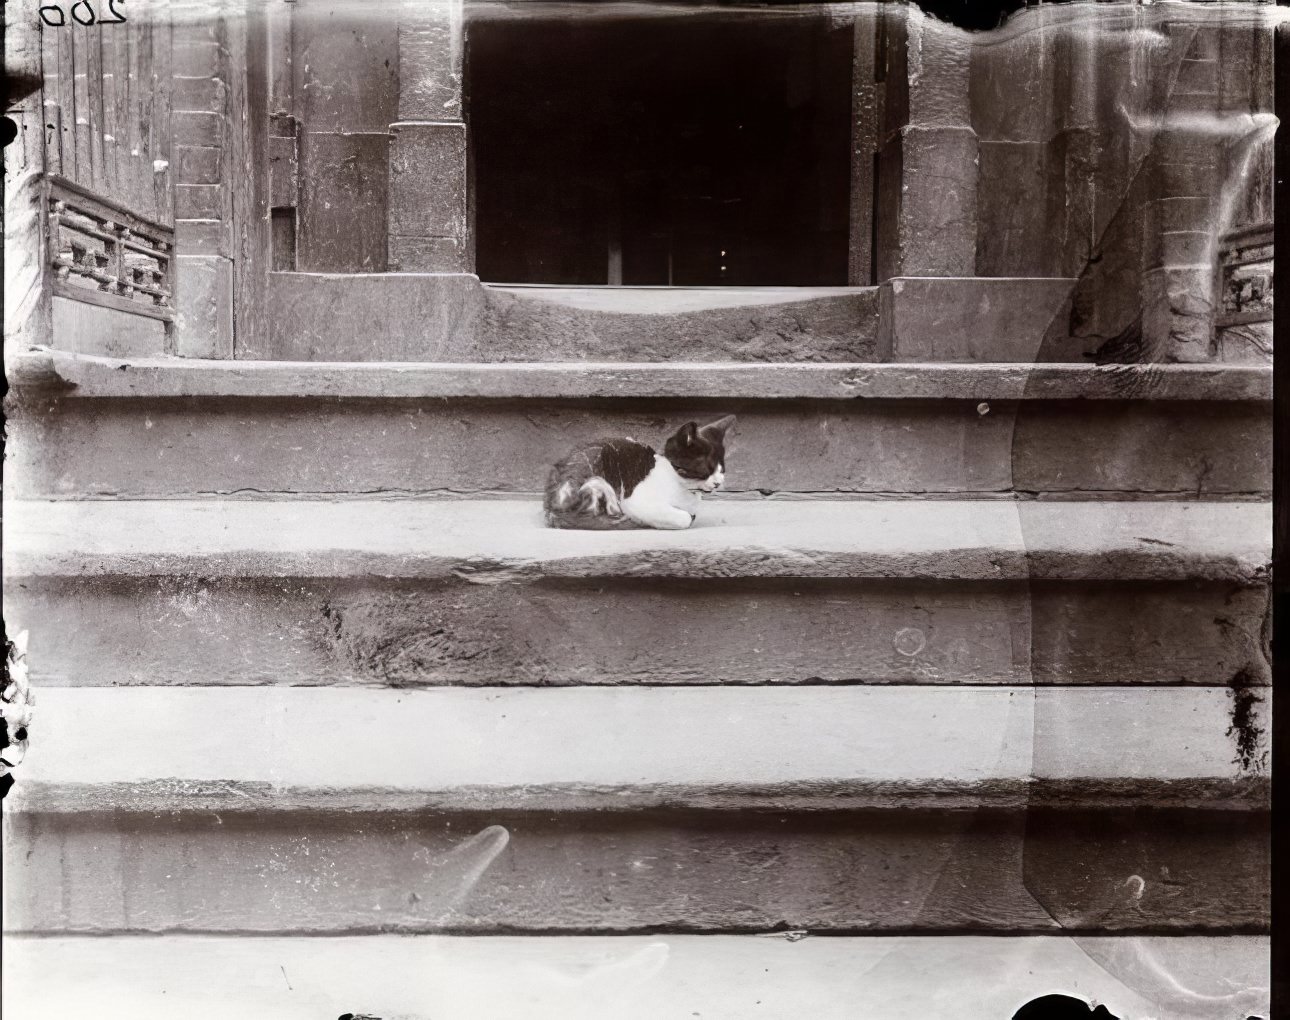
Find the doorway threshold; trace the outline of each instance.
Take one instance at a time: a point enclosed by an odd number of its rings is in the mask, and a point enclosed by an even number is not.
[[[520,299],[532,299],[590,311],[667,314],[720,308],[777,305],[871,293],[876,287],[814,286],[733,287],[727,286],[670,287],[663,285],[572,285],[485,283],[484,287],[493,293],[509,294]]]

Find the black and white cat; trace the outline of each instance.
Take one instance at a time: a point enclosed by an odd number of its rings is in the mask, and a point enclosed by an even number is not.
[[[640,527],[675,530],[688,528],[695,520],[702,492],[712,492],[724,485],[725,436],[735,420],[733,414],[701,427],[690,421],[667,440],[662,453],[631,439],[610,439],[581,446],[553,466],[543,498],[547,524],[553,528],[602,530]]]

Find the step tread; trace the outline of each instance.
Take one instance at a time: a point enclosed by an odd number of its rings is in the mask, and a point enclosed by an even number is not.
[[[10,385],[63,389],[76,397],[157,399],[179,397],[412,399],[428,398],[549,399],[666,398],[850,400],[854,399],[1077,400],[1271,401],[1271,365],[1122,365],[995,363],[754,363],[732,362],[609,363],[574,362],[472,363],[235,361],[170,358],[121,359],[39,350],[11,358],[7,367]]]
[[[30,501],[6,502],[4,532],[7,576],[157,575],[460,578],[486,583],[550,578],[630,578],[799,577],[832,578],[1216,580],[1251,585],[1265,583],[1271,543],[1271,506],[1267,503],[1131,502],[1009,502],[991,500],[763,502],[709,500],[689,531],[576,532],[545,528],[535,500],[387,501],[202,500]]]
[[[404,936],[261,938],[186,935],[100,938],[10,938],[5,1001],[16,1017],[93,1015],[100,1020],[130,1020],[142,1016],[182,1016],[195,1020],[269,1015],[280,1020],[317,1020],[349,1012],[402,1020],[536,1017],[582,1020],[703,1016],[707,1020],[743,1020],[755,1016],[922,1020],[927,1016],[1007,1018],[1033,997],[1059,992],[1105,1003],[1116,1017],[1191,1017],[1206,995],[1207,1015],[1267,1015],[1268,940],[1258,936],[1172,938],[931,936],[917,935],[795,939],[753,936],[633,936],[500,937]]]
[[[508,295],[521,300],[537,300],[575,309],[608,313],[643,315],[666,315],[720,309],[796,304],[817,299],[876,294],[877,287],[828,286],[776,287],[571,286],[489,283],[483,285],[486,292]]]
[[[543,810],[760,807],[783,810],[917,806],[932,808],[1025,807],[1033,790],[1038,800],[1112,806],[1140,797],[1154,806],[1255,806],[1263,790],[1263,760],[1242,762],[1231,691],[1223,688],[886,687],[606,688],[384,690],[356,688],[84,688],[42,690],[20,781],[7,799],[15,810],[71,811],[123,807],[139,810]],[[1266,729],[1266,703],[1255,698],[1245,725],[1257,744]]]
[[[15,1018],[91,1015],[103,1020],[172,1015],[197,1020],[268,1016],[281,1020],[318,1020],[349,1012],[400,1020],[549,1018],[588,1020],[701,1016],[707,1020],[808,1016],[829,1020],[866,1016],[895,1020],[921,1020],[929,1016],[1005,1019],[1033,997],[1059,992],[1105,1003],[1114,1016],[1171,1018],[1196,1015],[1267,1015],[1268,940],[1258,936],[1172,938],[927,936],[917,935],[790,939],[784,937],[655,935],[649,936],[496,937],[402,936],[261,938],[187,935],[98,938],[11,938],[7,943],[6,1003]]]

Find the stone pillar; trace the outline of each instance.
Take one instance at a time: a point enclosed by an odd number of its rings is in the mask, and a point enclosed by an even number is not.
[[[878,162],[877,231],[876,260],[878,281],[901,276],[973,276],[976,262],[978,146],[970,115],[969,84],[972,42],[968,33],[925,16],[916,6],[892,6],[882,11],[885,43],[877,59],[885,60],[885,108]]]
[[[1218,224],[1222,135],[1214,129],[1218,122],[1218,31],[1214,27],[1170,26],[1173,31],[1194,31],[1194,38],[1179,69],[1164,122],[1152,155],[1153,197],[1146,211],[1143,251],[1143,337],[1146,348],[1163,361],[1201,362],[1212,358],[1215,305],[1214,285]]]
[[[15,353],[33,345],[48,345],[51,341],[51,310],[47,285],[46,214],[43,178],[45,167],[41,37],[35,9],[7,17],[5,48],[5,69],[10,93],[17,101],[5,112],[16,124],[17,136],[4,151],[5,172],[4,195],[4,337],[6,354]]]
[[[193,357],[230,359],[233,355],[233,231],[230,187],[229,44],[221,8],[210,0],[172,4],[173,74],[172,124],[175,165],[176,305],[175,338],[178,355]]]
[[[1098,98],[1101,79],[1099,53],[1102,34],[1096,31],[1077,31],[1065,26],[1055,39],[1057,58],[1054,105],[1058,123],[1050,148],[1049,158],[1052,168],[1047,206],[1049,220],[1055,230],[1056,275],[1075,277],[1083,272],[1105,225],[1098,220]]]
[[[474,254],[468,221],[468,157],[462,88],[463,82],[464,28],[462,0],[406,0],[399,10],[398,47],[398,120],[391,124],[388,217],[388,267],[392,272],[473,273]]]
[[[874,198],[875,192],[876,148],[883,106],[884,83],[880,79],[884,67],[878,51],[880,17],[876,7],[865,7],[850,17],[853,41],[852,64],[851,169],[851,184],[849,216],[848,282],[852,286],[869,286],[873,281]]]

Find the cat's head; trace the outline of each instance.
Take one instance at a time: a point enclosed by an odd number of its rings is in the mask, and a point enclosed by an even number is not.
[[[711,492],[721,487],[724,482],[725,450],[724,438],[736,419],[732,414],[701,427],[691,420],[666,441],[663,454],[690,488]]]

